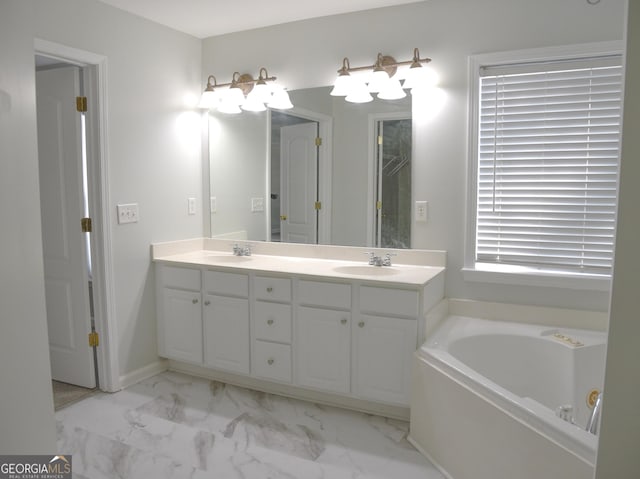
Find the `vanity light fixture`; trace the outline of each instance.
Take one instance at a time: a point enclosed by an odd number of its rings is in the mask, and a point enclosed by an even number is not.
[[[374,100],[370,93],[377,93],[378,98],[388,100],[400,99],[406,96],[404,89],[410,89],[433,86],[437,83],[437,76],[431,68],[422,65],[430,62],[431,58],[420,58],[419,49],[414,47],[413,58],[407,61],[397,61],[392,57],[378,53],[375,64],[369,66],[351,67],[348,58],[344,57],[342,66],[338,71],[338,76],[330,93],[333,96],[344,96],[346,101],[357,103],[368,102]],[[367,78],[360,78],[355,75],[351,76],[351,72],[363,72],[371,71]],[[399,67],[408,66],[410,67],[399,71]],[[400,79],[404,79],[404,84],[400,84]]]
[[[258,78],[254,79],[252,75],[234,72],[231,82],[218,84],[215,76],[210,75],[207,80],[207,85],[203,93],[199,104],[200,108],[212,110],[216,109],[222,113],[237,114],[243,110],[250,111],[264,111],[266,107],[278,109],[288,109],[293,107],[286,90],[280,86],[274,85],[276,77],[269,76],[266,68],[262,67],[259,72]]]

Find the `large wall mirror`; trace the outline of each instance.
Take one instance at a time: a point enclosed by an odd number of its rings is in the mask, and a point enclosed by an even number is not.
[[[399,248],[411,248],[412,207],[412,141],[411,96],[395,101],[376,100],[363,104],[348,103],[343,98],[330,96],[328,87],[291,91],[290,95],[294,108],[286,111],[244,112],[239,115],[227,115],[217,112],[209,113],[209,139],[211,236],[235,239]]]

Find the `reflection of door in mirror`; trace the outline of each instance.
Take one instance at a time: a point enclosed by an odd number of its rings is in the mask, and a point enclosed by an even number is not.
[[[271,241],[280,241],[292,243],[318,243],[318,211],[316,207],[318,199],[318,147],[315,142],[318,135],[318,122],[278,112],[272,112],[271,158],[271,189],[270,193],[271,203]]]
[[[376,135],[377,141],[376,170],[375,179],[376,183],[375,224],[375,246],[386,248],[411,248],[411,167],[412,127],[411,119],[383,119],[376,121]]]

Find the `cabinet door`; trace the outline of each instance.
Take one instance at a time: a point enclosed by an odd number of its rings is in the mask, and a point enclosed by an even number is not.
[[[354,371],[354,382],[355,394],[361,398],[403,405],[409,405],[411,367],[411,359],[417,345],[417,321],[415,320],[371,316],[362,314],[353,325]]]
[[[247,299],[212,295],[205,295],[203,311],[204,325],[204,359],[206,365],[216,368],[244,374],[248,374],[250,369],[249,354],[250,339],[249,334],[249,305]]]
[[[164,347],[160,349],[166,357],[174,359],[202,364],[202,326],[201,297],[200,293],[162,288],[162,305],[163,337],[161,341]]]
[[[350,393],[350,312],[327,310],[319,308],[301,307],[298,310],[296,339],[297,357],[297,385],[315,388],[333,392]]]

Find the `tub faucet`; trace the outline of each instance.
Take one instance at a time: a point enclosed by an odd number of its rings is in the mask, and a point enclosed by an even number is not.
[[[585,430],[595,435],[599,434],[598,433],[599,422],[601,414],[603,395],[601,391],[597,397],[595,403],[588,421]]]

